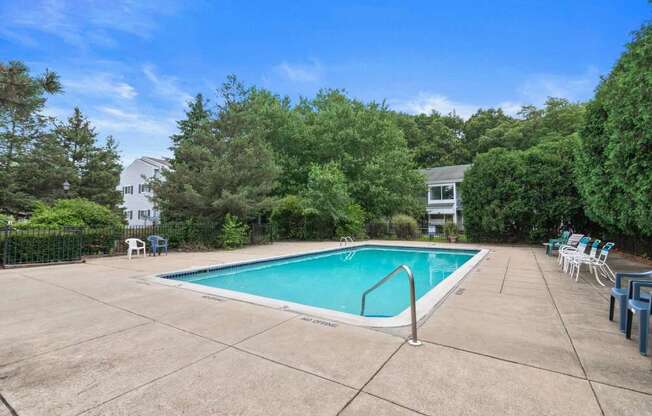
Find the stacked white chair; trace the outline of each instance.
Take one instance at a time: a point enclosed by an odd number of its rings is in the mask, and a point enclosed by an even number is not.
[[[560,247],[559,252],[559,261],[560,265],[565,272],[568,272],[570,264],[569,259],[577,255],[584,255],[587,246],[590,241],[590,237],[584,236],[580,240],[576,247],[571,246],[567,245]]]

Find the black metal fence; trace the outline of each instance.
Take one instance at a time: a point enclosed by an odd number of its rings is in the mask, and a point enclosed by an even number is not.
[[[195,223],[169,223],[146,226],[115,228],[18,228],[8,227],[0,228],[0,243],[2,267],[33,264],[81,261],[84,256],[103,255],[117,255],[126,253],[127,247],[124,241],[129,238],[138,238],[144,241],[151,235],[159,235],[169,240],[169,249],[184,250],[196,250],[222,248],[221,225],[214,223],[199,224]],[[272,229],[269,224],[250,224],[249,229],[249,244],[259,244],[271,242],[273,237]]]

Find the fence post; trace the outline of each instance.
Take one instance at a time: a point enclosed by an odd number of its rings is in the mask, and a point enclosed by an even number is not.
[[[6,225],[2,230],[4,234],[3,255],[2,267],[6,267],[8,265],[9,249],[9,242],[11,226],[10,225]]]

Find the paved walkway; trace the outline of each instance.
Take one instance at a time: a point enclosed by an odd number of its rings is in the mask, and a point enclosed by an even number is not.
[[[0,415],[375,415],[652,415],[652,359],[638,355],[636,340],[627,341],[607,318],[608,290],[598,288],[588,275],[576,283],[558,271],[557,263],[537,247],[496,247],[429,318],[424,319],[420,326],[421,347],[409,347],[399,335],[337,323],[151,283],[143,278],[151,273],[337,246],[333,243],[278,243],[228,252],[176,253],[166,257],[128,261],[124,258],[95,259],[83,264],[0,271]],[[621,261],[613,266],[617,269],[636,269],[637,265]]]

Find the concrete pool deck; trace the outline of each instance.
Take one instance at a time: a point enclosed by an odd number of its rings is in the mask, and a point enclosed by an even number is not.
[[[0,416],[17,415],[413,415],[652,415],[652,359],[638,355],[636,334],[628,341],[618,332],[617,322],[608,322],[608,288],[601,288],[586,274],[576,283],[560,272],[556,262],[537,247],[475,246],[492,250],[431,315],[420,322],[421,347],[407,346],[402,332],[387,333],[157,284],[147,278],[153,273],[336,247],[337,242],[318,243],[278,243],[235,250],[200,253],[172,253],[166,257],[128,260],[124,257],[92,259],[83,264],[0,270]],[[613,270],[639,270],[645,267],[614,257]],[[472,246],[436,244],[455,248]]]

